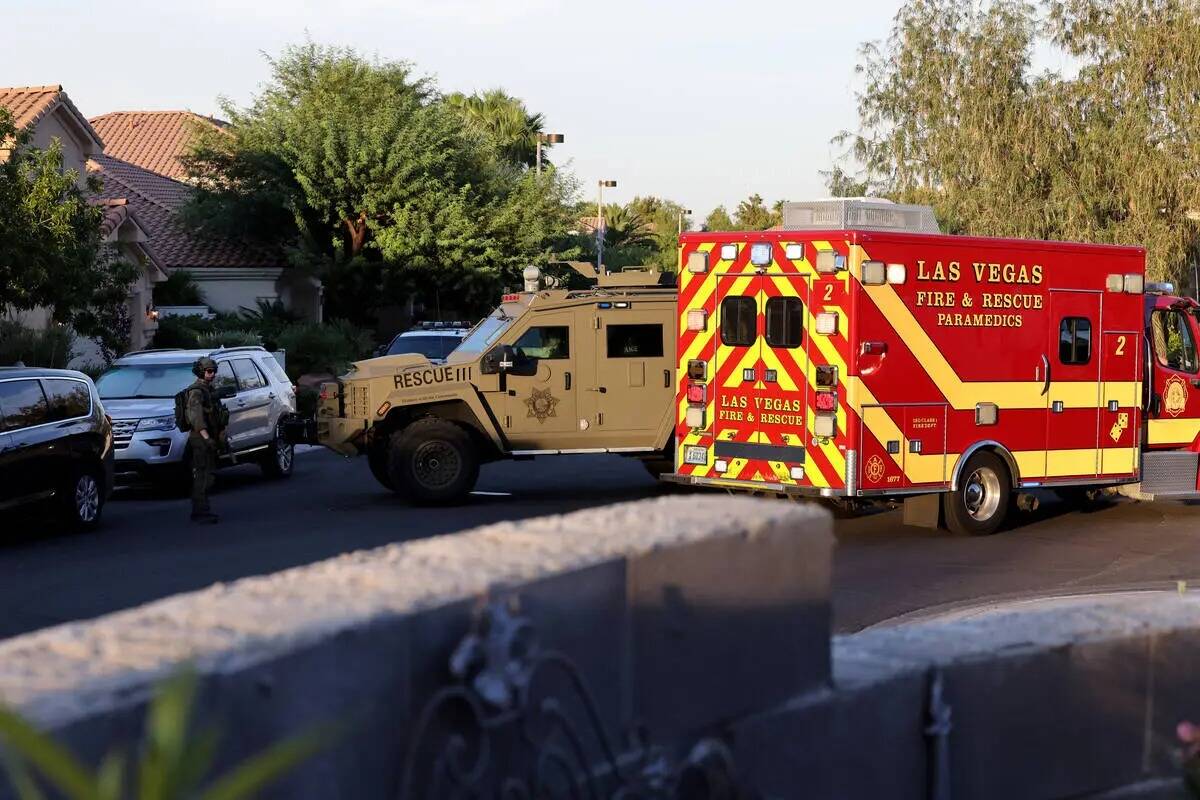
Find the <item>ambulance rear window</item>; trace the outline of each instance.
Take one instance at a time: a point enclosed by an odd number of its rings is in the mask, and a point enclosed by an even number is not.
[[[769,346],[781,348],[795,348],[801,345],[803,325],[803,304],[797,297],[774,297],[767,300],[765,313],[766,319],[766,341]]]
[[[749,346],[757,339],[757,315],[756,300],[750,297],[732,296],[724,299],[721,304],[721,320],[720,327],[722,343],[731,346]]]

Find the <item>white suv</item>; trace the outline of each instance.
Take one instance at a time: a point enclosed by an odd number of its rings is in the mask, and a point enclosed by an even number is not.
[[[177,430],[174,415],[174,396],[195,380],[191,365],[200,357],[212,357],[219,367],[213,386],[229,412],[228,449],[220,454],[220,465],[254,461],[268,477],[289,477],[293,469],[294,447],[284,437],[284,424],[296,415],[295,388],[273,354],[258,346],[200,350],[168,349],[131,352],[116,361],[95,383],[105,409],[112,419],[117,480],[133,475],[183,481],[189,471],[186,433]]]

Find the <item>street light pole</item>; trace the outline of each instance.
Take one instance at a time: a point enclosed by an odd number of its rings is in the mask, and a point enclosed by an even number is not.
[[[682,232],[682,220],[684,216],[689,216],[692,214],[692,210],[688,209],[681,209],[678,215],[678,230],[677,232],[680,236]]]
[[[617,183],[615,180],[599,180],[598,185],[597,228],[597,263],[596,268],[597,274],[603,274],[602,270],[604,238],[603,197],[603,189],[607,187],[611,188],[616,187]]]
[[[536,137],[536,173],[541,174],[542,158],[542,147],[543,143],[552,144],[562,143],[565,138],[563,134],[549,134],[539,132]]]

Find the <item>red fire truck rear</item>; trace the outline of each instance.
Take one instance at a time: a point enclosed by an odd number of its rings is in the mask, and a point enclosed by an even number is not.
[[[777,494],[825,497],[846,504],[904,500],[907,520],[979,535],[999,529],[1014,498],[1031,487],[1051,488],[1066,496],[1115,487],[1140,496],[1199,497],[1200,409],[1197,303],[1145,282],[1145,252],[1141,248],[940,235],[931,209],[866,199],[787,204],[782,230],[685,234],[681,236],[678,409],[674,482]]]

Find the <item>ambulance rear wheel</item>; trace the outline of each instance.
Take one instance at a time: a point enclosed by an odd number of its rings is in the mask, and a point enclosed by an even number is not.
[[[943,495],[943,512],[945,523],[950,532],[960,535],[989,535],[995,533],[1003,523],[1010,505],[1011,491],[1011,482],[1008,470],[1002,459],[993,453],[980,452],[972,455],[961,473],[958,489]]]
[[[388,456],[388,470],[396,491],[415,503],[425,505],[442,505],[455,503],[464,499],[473,488],[478,477],[480,462],[478,452],[468,433],[455,423],[436,417],[424,417],[392,435]]]

